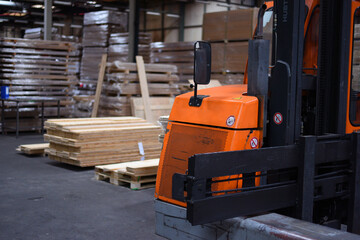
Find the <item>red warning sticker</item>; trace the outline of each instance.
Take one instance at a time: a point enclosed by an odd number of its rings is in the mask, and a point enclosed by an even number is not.
[[[281,113],[277,112],[276,114],[275,112],[273,119],[275,123],[275,124],[280,125],[283,121],[283,117]]]
[[[250,145],[252,149],[254,149],[258,147],[259,142],[257,138],[255,137],[253,137],[250,142]]]

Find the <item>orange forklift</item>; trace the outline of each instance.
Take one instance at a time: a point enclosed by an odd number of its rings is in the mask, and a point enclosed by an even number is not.
[[[211,68],[211,45],[205,41],[195,43],[194,91],[176,97],[169,119],[160,160],[155,193],[157,207],[167,207],[167,212],[184,211],[188,222],[193,226],[202,225],[242,216],[273,212],[337,229],[344,228],[349,232],[360,234],[360,135],[358,131],[360,126],[360,0],[276,0],[266,3],[259,9],[258,24],[253,39],[249,41],[248,65],[243,85],[233,85],[197,90],[198,84],[209,84]],[[263,28],[269,22],[273,24],[270,40],[264,38]]]

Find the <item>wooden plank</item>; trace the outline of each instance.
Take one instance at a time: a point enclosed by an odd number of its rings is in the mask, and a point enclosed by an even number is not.
[[[145,68],[142,56],[136,56],[136,60],[137,64],[139,78],[140,82],[141,94],[143,101],[145,115],[145,119],[148,121],[153,122],[153,118],[150,106],[150,99],[149,94],[146,77]]]
[[[104,77],[105,73],[107,57],[107,54],[103,54],[101,60],[99,73],[97,85],[95,97],[95,101],[94,103],[91,117],[96,117],[97,115],[100,98],[101,94]]]
[[[150,107],[153,117],[153,122],[156,123],[158,118],[161,116],[170,114],[174,101],[175,97],[150,97],[149,99]],[[136,117],[143,118],[145,118],[145,109],[144,107],[142,98],[137,97],[133,97],[130,99],[131,105],[132,115]]]
[[[45,149],[49,148],[49,143],[43,143],[39,144],[32,144],[20,145],[17,150],[25,154],[30,155],[44,154]]]
[[[175,65],[165,64],[145,64],[145,68],[147,72],[169,73],[177,73],[177,68]],[[107,64],[110,72],[125,71],[136,71],[137,69],[137,65],[134,63],[129,63],[117,61],[113,61],[115,62],[109,63]]]
[[[137,176],[138,176],[141,174],[149,174],[156,173],[158,168],[159,163],[159,159],[155,159],[151,160],[136,162],[129,163],[127,167],[126,166],[126,171],[132,173]]]
[[[212,79],[208,85],[198,85],[198,90],[209,88],[222,86],[222,85],[218,80],[214,80]],[[194,84],[194,83],[193,79],[189,79],[188,81],[190,84]]]

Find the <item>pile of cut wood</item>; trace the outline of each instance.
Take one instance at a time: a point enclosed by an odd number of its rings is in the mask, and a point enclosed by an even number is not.
[[[161,127],[147,122],[142,119],[134,117],[114,117],[110,118],[94,118],[72,119],[59,119],[49,120],[45,122],[45,127],[48,133],[44,135],[45,140],[51,143],[46,152],[50,159],[78,166],[84,167],[115,163],[157,158],[160,156],[161,149],[161,145],[158,141],[158,136],[161,132]]]
[[[95,179],[103,181],[107,181],[115,185],[127,186],[134,190],[142,189],[155,186],[157,171],[159,163],[159,159],[152,159],[150,160],[138,161],[106,165],[95,166]]]

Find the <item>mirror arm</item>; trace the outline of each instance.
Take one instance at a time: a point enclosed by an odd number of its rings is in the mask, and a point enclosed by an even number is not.
[[[195,81],[194,84],[194,98],[196,102],[197,96],[197,85],[198,85]]]

